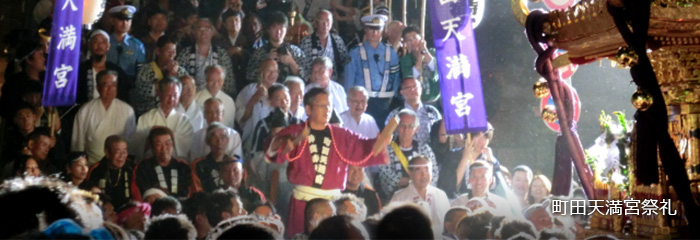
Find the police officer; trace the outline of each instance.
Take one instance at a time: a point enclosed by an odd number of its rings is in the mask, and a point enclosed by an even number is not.
[[[362,21],[364,24],[364,32],[365,40],[349,52],[350,57],[350,61],[345,68],[345,77],[344,84],[346,91],[355,86],[362,86],[368,90],[370,97],[368,103],[367,113],[371,115],[376,119],[385,119],[390,111],[390,104],[400,85],[399,66],[399,59],[395,50],[388,44],[381,42],[383,29],[387,20],[387,16],[374,14],[362,17]],[[383,121],[379,120],[378,124],[383,125]]]
[[[146,61],[144,44],[139,40],[127,33],[131,30],[132,18],[137,9],[133,6],[127,5],[122,5],[120,6],[113,7],[108,11],[112,16],[112,22],[113,30],[112,35],[110,38],[110,48],[107,54],[107,61],[114,63],[120,66],[127,75],[125,79],[129,83],[124,85],[129,89],[118,89],[121,91],[125,90],[130,91],[134,86],[133,82],[138,66]],[[122,79],[120,76],[120,82]]]

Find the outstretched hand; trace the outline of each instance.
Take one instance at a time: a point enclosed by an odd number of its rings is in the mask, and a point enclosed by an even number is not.
[[[382,131],[377,137],[376,141],[373,147],[374,156],[378,155],[381,151],[382,149],[386,149],[389,144],[391,141],[394,132],[398,125],[398,115],[395,116],[395,117],[391,119]]]

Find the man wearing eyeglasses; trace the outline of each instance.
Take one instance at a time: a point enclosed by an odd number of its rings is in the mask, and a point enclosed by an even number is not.
[[[110,47],[107,53],[107,61],[114,63],[120,66],[127,75],[127,78],[122,78],[119,80],[125,80],[129,81],[128,87],[127,91],[133,89],[133,80],[137,72],[137,69],[139,65],[146,62],[145,47],[142,42],[129,34],[132,24],[132,18],[137,9],[133,6],[127,5],[122,5],[111,8],[109,12],[112,16],[112,24],[113,28],[112,35],[110,38]]]
[[[379,166],[379,184],[378,189],[382,201],[387,203],[394,193],[394,192],[409,185],[409,180],[410,170],[408,162],[412,157],[422,155],[431,161],[431,170],[432,172],[431,185],[436,186],[439,174],[437,164],[434,153],[428,144],[414,140],[414,136],[417,130],[419,125],[423,124],[418,118],[415,112],[409,109],[403,109],[397,114],[400,119],[398,129],[398,137],[391,144],[388,148],[390,163],[387,165]]]
[[[178,55],[176,59],[181,67],[186,69],[189,74],[195,78],[196,88],[197,91],[205,90],[207,85],[206,67],[217,64],[221,66],[226,74],[221,89],[225,93],[229,96],[236,96],[237,91],[232,61],[225,49],[212,43],[212,39],[215,34],[215,30],[210,19],[204,18],[200,18],[195,25],[194,31],[196,42],[191,46],[184,48]]]
[[[395,109],[390,112],[387,119],[387,122],[399,112],[403,109],[411,109],[417,114],[418,120],[422,123],[419,127],[413,139],[423,143],[428,143],[430,139],[431,126],[443,118],[440,113],[435,107],[423,103],[421,99],[422,93],[422,86],[420,81],[415,78],[405,78],[401,83],[400,93],[404,99],[404,106]]]

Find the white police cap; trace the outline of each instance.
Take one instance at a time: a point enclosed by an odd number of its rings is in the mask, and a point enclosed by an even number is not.
[[[361,18],[362,21],[365,27],[379,28],[383,28],[385,25],[386,21],[388,21],[388,17],[384,15],[376,14],[371,14],[373,15],[368,15]]]
[[[134,14],[136,11],[136,7],[129,5],[119,5],[121,6],[117,6],[110,8],[109,13],[115,17],[126,20],[128,20],[132,19]]]

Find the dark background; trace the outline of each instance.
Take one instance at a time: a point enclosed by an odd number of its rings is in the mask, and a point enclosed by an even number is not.
[[[530,47],[524,34],[524,28],[516,21],[511,12],[510,0],[486,0],[484,19],[475,31],[488,118],[496,130],[491,146],[501,163],[511,169],[519,164],[527,164],[537,173],[542,173],[551,177],[553,169],[554,147],[557,134],[546,127],[540,117],[539,100],[532,94],[532,86],[539,77],[534,70],[533,63],[536,55]],[[598,118],[600,112],[624,111],[631,120],[635,110],[630,103],[630,96],[636,89],[627,70],[610,67],[609,60],[601,60],[580,67],[572,79],[573,85],[577,90],[582,103],[582,107],[578,130],[584,147],[589,147],[600,133]],[[0,0],[0,36],[4,37],[11,29],[19,27],[34,27],[30,15],[37,0]],[[420,4],[415,0],[408,0],[407,9],[409,22],[418,22]],[[394,0],[394,13],[400,12],[400,0]],[[545,7],[541,4],[530,4],[530,9]],[[431,35],[429,29],[425,35]]]

